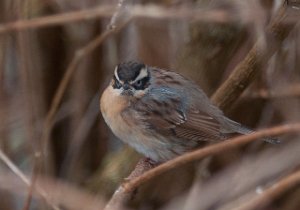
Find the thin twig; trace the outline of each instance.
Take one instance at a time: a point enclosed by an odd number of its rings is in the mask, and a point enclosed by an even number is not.
[[[6,156],[4,152],[0,149],[0,158],[8,167],[14,174],[18,177],[29,187],[33,184],[31,182],[22,171]],[[41,196],[52,208],[56,210],[60,210],[60,208],[53,204],[49,201],[47,193],[42,189],[36,186],[35,188],[36,190]]]
[[[299,84],[290,85],[290,86],[279,88],[281,89],[272,90],[264,89],[260,89],[256,91],[246,92],[241,96],[244,98],[253,98],[272,99],[282,99],[292,97],[299,97],[300,95],[300,86]]]
[[[141,18],[164,19],[181,19],[183,18],[193,20],[212,22],[216,22],[220,23],[229,22],[237,19],[238,17],[227,11],[223,9],[218,9],[208,10],[196,8],[180,7],[182,8],[169,8],[158,6],[150,5],[152,6],[133,5],[135,6],[127,6],[127,10],[130,16],[134,18]],[[85,20],[91,20],[96,18],[105,17],[112,17],[115,13],[115,6],[107,5],[101,5],[100,7],[94,8],[78,11],[35,18],[28,20],[20,20],[13,22],[2,24],[0,24],[0,34],[7,33],[13,31],[28,29],[32,29],[65,24]],[[290,22],[295,22],[299,16],[297,16],[293,19],[289,19]],[[244,22],[250,22],[253,20],[249,19]]]
[[[79,11],[60,14],[42,17],[35,18],[27,20],[20,20],[13,22],[2,24],[0,26],[0,34],[9,32],[14,31],[29,29],[45,27],[59,25],[67,23],[70,23],[78,21],[87,20],[93,19],[99,17],[110,17],[114,10],[114,6],[100,6],[100,7]]]
[[[125,8],[126,4],[123,2],[126,0],[119,0],[118,3],[116,11],[114,13],[111,18],[110,22],[107,27],[109,29],[113,29],[116,25],[118,20],[119,20],[122,13],[125,12]]]
[[[29,210],[30,208],[30,207],[32,200],[33,194],[35,187],[36,182],[38,175],[39,165],[37,161],[38,161],[39,157],[39,155],[35,155],[34,160],[34,165],[33,167],[31,180],[30,185],[25,203],[23,209],[24,210]]]
[[[82,48],[76,51],[74,56],[67,69],[60,83],[52,101],[51,105],[46,117],[43,131],[42,136],[43,154],[46,158],[48,156],[49,146],[49,140],[55,116],[64,94],[73,74],[74,74],[75,71],[78,65],[83,58],[93,51],[107,38],[112,34],[118,32],[124,28],[131,20],[132,19],[128,19],[121,24],[116,28],[111,29],[107,30],[93,40],[88,44]]]
[[[247,210],[260,209],[267,205],[271,201],[275,199],[291,188],[296,186],[300,184],[300,171],[297,171],[283,178],[267,189],[263,191],[263,193],[259,195],[245,203],[241,206],[235,209],[236,210]]]
[[[43,199],[38,191],[38,188],[47,189],[47,194],[51,202],[59,206],[64,209],[75,210],[98,210],[103,209],[104,205],[104,199],[100,195],[96,195],[92,193],[87,191],[81,187],[76,186],[69,183],[48,177],[38,176],[35,187],[34,188],[33,195],[35,199]],[[5,189],[4,190],[15,194],[19,194],[26,197],[28,187],[22,183],[21,184],[19,179],[11,175],[11,173],[1,173],[0,180],[0,190]]]

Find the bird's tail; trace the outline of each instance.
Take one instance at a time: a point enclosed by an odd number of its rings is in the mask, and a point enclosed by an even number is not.
[[[232,120],[228,118],[227,117],[227,122],[231,131],[238,133],[248,135],[246,134],[250,134],[254,132],[256,132],[255,131],[242,125],[239,123]],[[281,141],[277,138],[269,137],[265,137],[261,139],[264,141],[273,144],[279,144],[280,142]]]

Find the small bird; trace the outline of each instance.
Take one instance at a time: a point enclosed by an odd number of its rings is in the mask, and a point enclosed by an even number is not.
[[[226,117],[220,109],[213,105],[201,88],[197,84],[177,73],[146,65],[142,63],[133,61],[122,63],[116,66],[113,77],[109,85],[102,94],[100,101],[100,108],[105,121],[115,135],[120,139],[147,157],[156,162],[164,162],[182,154],[192,150],[200,146],[205,142],[214,142],[227,139],[232,133],[249,134],[253,131]],[[272,143],[277,143],[276,139],[263,139]]]

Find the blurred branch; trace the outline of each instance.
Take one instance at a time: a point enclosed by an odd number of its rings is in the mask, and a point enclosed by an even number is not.
[[[0,150],[0,158],[8,167],[22,182],[26,184],[29,188],[34,187],[34,185],[26,176],[10,159],[6,156],[2,150]],[[56,210],[60,210],[61,209],[57,206],[51,203],[46,192],[42,189],[36,186],[35,189],[36,189],[38,194],[54,209]]]
[[[237,210],[247,210],[258,209],[262,208],[267,205],[270,201],[275,199],[288,190],[300,184],[300,171],[297,171],[283,178],[275,183],[267,189],[263,191],[263,193],[243,204],[239,207],[235,209]]]
[[[146,170],[141,169],[142,165],[138,165],[132,173],[135,177],[129,177],[129,181],[122,184],[115,193],[109,202],[105,209],[108,210],[114,209],[120,206],[122,206],[137,188],[144,183],[170,170],[192,162],[197,161],[206,157],[217,154],[221,152],[233,149],[262,138],[267,136],[271,136],[295,132],[300,132],[300,123],[284,125],[262,130],[254,133],[233,138],[226,141],[203,148],[183,155],[162,164],[150,170],[149,169],[149,165],[145,166]],[[142,172],[149,170],[149,171],[144,173]]]
[[[102,162],[102,164],[97,171],[86,183],[88,188],[97,193],[110,197],[115,191],[119,185],[120,181],[124,179],[124,174],[128,175],[133,169],[137,164],[141,156],[134,150],[131,147],[125,146],[119,150],[115,152],[110,153],[106,156]]]
[[[110,17],[114,10],[114,6],[101,6],[96,8],[91,9],[87,9],[80,11],[66,13],[48,16],[35,18],[27,20],[20,20],[13,22],[2,24],[0,26],[0,34],[9,32],[14,31],[29,29],[45,27],[65,24],[66,23],[70,23],[78,21],[87,20],[93,19],[99,17]]]
[[[103,209],[104,204],[103,199],[101,199],[99,195],[96,196],[88,192],[81,188],[69,184],[65,182],[60,181],[45,177],[37,177],[36,184],[34,188],[33,195],[35,198],[40,199],[42,195],[38,192],[38,188],[47,189],[47,195],[49,196],[49,200],[56,205],[60,206],[64,209],[81,210],[96,210]],[[6,174],[0,173],[0,188],[13,193],[17,193],[21,195],[26,195],[27,191],[27,186],[24,186],[24,184],[19,182],[19,180],[10,174]]]
[[[69,83],[71,78],[82,59],[93,51],[107,38],[114,33],[116,33],[123,29],[132,19],[127,19],[121,24],[116,28],[108,29],[85,46],[82,48],[76,51],[74,56],[67,68],[65,73],[60,83],[52,101],[51,105],[46,117],[43,131],[42,136],[43,153],[47,158],[47,153],[49,150],[49,141],[50,135],[54,120],[54,118],[64,94]],[[50,163],[53,161],[49,161]]]
[[[275,19],[271,23],[267,29],[266,35],[267,35],[266,43],[261,43],[260,40],[258,41],[243,60],[243,61],[238,64],[229,77],[215,93],[212,97],[213,103],[217,105],[221,110],[227,110],[232,104],[242,93],[255,78],[258,73],[262,70],[262,65],[264,61],[271,57],[280,46],[284,39],[288,36],[289,32],[293,29],[294,24],[287,25],[283,23],[284,19],[288,16],[286,7],[282,7]]]
[[[285,87],[281,88],[283,89],[278,89],[275,91],[271,91],[267,89],[260,89],[256,91],[248,92],[248,91],[244,94],[241,96],[244,98],[258,98],[267,99],[282,98],[295,97],[299,97],[300,95],[300,86],[299,84],[296,84]]]
[[[296,123],[294,124],[290,124],[278,126],[271,128],[258,131],[252,134],[239,136],[223,142],[216,144],[185,154],[167,162],[160,165],[153,169],[148,172],[141,175],[137,178],[126,183],[122,186],[125,190],[125,192],[131,192],[143,183],[148,181],[153,178],[169,170],[191,162],[205,158],[205,157],[217,154],[223,151],[230,150],[243,145],[262,138],[264,137],[271,136],[295,132],[300,132],[300,123]]]
[[[136,18],[147,18],[164,19],[185,18],[205,21],[216,22],[228,22],[234,18],[231,14],[222,9],[209,11],[201,9],[189,8],[167,8],[159,6],[153,6],[146,5],[148,6],[135,5],[137,6],[127,6],[126,9],[131,17]],[[85,20],[89,20],[101,17],[111,17],[115,14],[115,6],[105,5],[95,8],[79,11],[66,13],[42,17],[36,18],[29,20],[21,20],[13,22],[0,25],[0,34],[20,30],[38,28],[57,25],[60,25],[73,22]]]
[[[123,205],[124,205],[124,201],[130,200],[133,195],[132,193],[134,192],[136,188],[132,188],[132,190],[127,190],[124,186],[120,186],[115,192],[110,200],[107,204],[105,208],[105,210],[111,210],[118,209],[122,209]],[[135,167],[135,168],[131,173],[126,179],[128,181],[137,179],[141,174],[143,174],[156,166],[150,162],[149,159],[145,158],[142,158],[137,164]]]
[[[229,11],[222,9],[216,9],[210,10],[195,8],[184,7],[178,8],[168,8],[159,6],[149,5],[144,6],[138,5],[130,6],[126,5],[126,13],[133,18],[142,18],[165,19],[181,19],[183,18],[200,21],[214,22],[223,23],[232,21],[241,20],[241,18],[233,14]],[[115,13],[115,6],[107,5],[102,5],[96,8],[86,9],[79,11],[65,13],[42,17],[39,17],[28,20],[20,20],[13,22],[2,24],[0,24],[0,34],[21,30],[38,28],[59,25],[80,21],[86,20],[90,20],[101,17],[112,17]],[[289,22],[295,22],[299,19],[299,14],[295,13],[295,15],[289,17],[286,21]],[[252,21],[251,17],[246,17],[250,19],[245,19],[243,16],[243,21],[247,23]],[[252,15],[255,16],[255,15],[252,11]]]
[[[289,141],[275,147],[267,148],[257,153],[253,154],[248,153],[230,165],[222,169],[214,176],[204,182],[198,179],[193,186],[191,191],[185,197],[184,208],[178,208],[181,209],[187,209],[191,210],[202,209],[231,210],[235,210],[257,197],[264,195],[265,190],[272,186],[276,187],[276,183],[284,177],[289,175],[299,167],[299,160],[300,142],[298,141],[299,135],[289,135]],[[224,151],[227,155],[232,151]],[[274,206],[275,208],[277,202],[273,201]],[[262,208],[254,208],[258,210]],[[284,200],[283,196],[280,197]]]
[[[24,210],[30,210],[30,206],[32,201],[33,194],[35,187],[36,181],[38,176],[38,172],[39,164],[37,163],[38,159],[38,157],[39,156],[35,155],[33,169],[32,173],[30,186],[28,192],[27,199],[26,197],[25,203],[23,209]]]

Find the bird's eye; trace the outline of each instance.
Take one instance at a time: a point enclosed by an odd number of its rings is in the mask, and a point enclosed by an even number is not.
[[[133,86],[136,90],[140,90],[144,89],[144,84],[143,80],[139,80],[135,82]]]
[[[141,87],[143,83],[142,80],[138,80],[135,84],[137,87]]]
[[[146,88],[148,86],[149,82],[149,77],[145,77],[145,78],[139,80],[134,83],[133,87],[137,90],[142,90]]]
[[[122,86],[120,82],[119,83],[118,78],[117,80],[115,76],[114,75],[112,82],[112,87],[115,89],[120,89]]]

